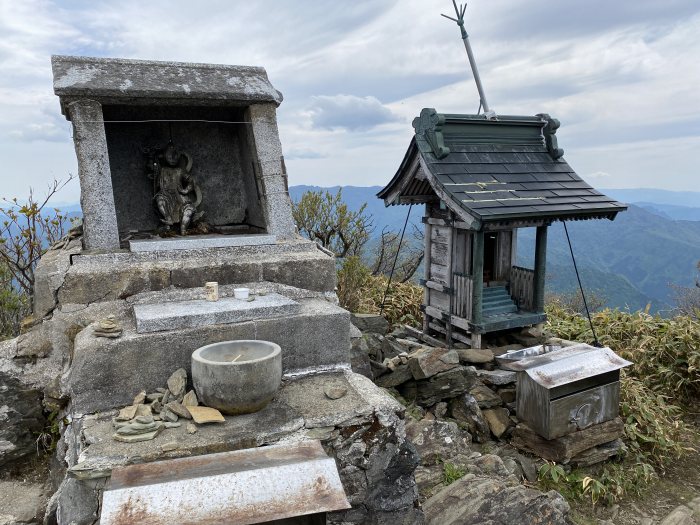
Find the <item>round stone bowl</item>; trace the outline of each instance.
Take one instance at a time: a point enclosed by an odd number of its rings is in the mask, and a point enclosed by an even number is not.
[[[234,415],[255,412],[265,407],[272,399],[280,386],[282,370],[281,347],[275,343],[257,340],[237,340],[220,342],[201,347],[194,351],[191,358],[193,384],[198,397],[204,405],[217,409],[225,414]]]

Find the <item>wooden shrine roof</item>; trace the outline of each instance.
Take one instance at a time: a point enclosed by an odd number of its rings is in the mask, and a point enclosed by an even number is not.
[[[461,115],[439,114],[428,107],[412,122],[416,131],[401,166],[392,180],[378,195],[388,205],[426,202],[438,198],[443,200],[448,207],[478,228],[482,223],[489,222],[607,218],[613,220],[617,213],[626,209],[625,205],[597,191],[584,181],[563,158],[563,150],[558,148],[555,134],[560,122],[544,114],[532,117],[499,116],[497,120],[488,120],[482,115]]]

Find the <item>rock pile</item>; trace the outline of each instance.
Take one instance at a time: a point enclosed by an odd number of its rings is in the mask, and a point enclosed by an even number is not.
[[[421,461],[414,473],[427,524],[539,523],[554,525],[566,525],[569,507],[564,498],[555,491],[544,493],[532,488],[538,477],[538,460],[521,453],[507,442],[517,423],[515,416],[515,389],[516,373],[496,368],[495,356],[512,349],[524,348],[524,344],[511,344],[506,340],[498,347],[476,350],[460,345],[450,349],[442,342],[405,326],[387,334],[388,324],[378,316],[353,314],[353,323],[357,329],[352,340],[352,368],[374,379],[375,383],[388,389],[406,406],[406,437],[413,443]]]
[[[131,405],[121,409],[113,422],[115,432],[112,437],[117,441],[128,442],[146,441],[156,438],[164,429],[182,426],[179,419],[193,420],[198,424],[225,421],[219,410],[207,407],[200,407],[197,396],[194,390],[187,391],[187,371],[182,367],[173,373],[167,381],[167,388],[158,388],[153,394],[142,391],[136,395]],[[198,428],[192,423],[188,423],[187,428],[188,433],[195,434]]]
[[[419,410],[426,411],[437,417],[447,416],[466,428],[477,443],[487,441],[490,437],[501,438],[509,437],[517,422],[514,416],[515,389],[516,373],[497,369],[495,363],[495,356],[512,349],[525,348],[521,344],[482,349],[471,349],[460,343],[450,350],[442,342],[424,335],[409,327],[401,327],[386,335],[388,325],[381,317],[364,314],[353,314],[353,324],[363,332],[353,340],[353,366],[361,373],[369,372],[377,385],[390,389]],[[362,353],[369,362],[361,362]]]

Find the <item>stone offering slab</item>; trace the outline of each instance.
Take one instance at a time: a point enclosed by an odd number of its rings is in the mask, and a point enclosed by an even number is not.
[[[133,240],[129,242],[129,248],[131,252],[152,252],[182,250],[191,250],[232,247],[268,245],[275,244],[277,239],[275,235],[261,234],[250,234],[248,235],[207,235],[158,239],[149,239]]]
[[[263,296],[255,296],[253,301],[240,300],[230,297],[214,302],[202,300],[179,301],[134,305],[134,313],[137,333],[148,333],[193,328],[212,325],[237,323],[247,321],[291,315],[299,311],[300,305],[295,301],[276,293],[271,293]]]

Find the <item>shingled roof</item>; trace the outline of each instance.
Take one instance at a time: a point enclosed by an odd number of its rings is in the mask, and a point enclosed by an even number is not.
[[[412,122],[416,131],[401,166],[392,180],[378,195],[388,205],[426,202],[439,198],[446,202],[447,206],[477,229],[484,223],[491,222],[583,219],[602,218],[614,219],[617,213],[626,209],[625,205],[597,191],[580,178],[563,158],[563,150],[557,147],[556,131],[560,122],[544,114],[530,117],[514,116],[499,116],[497,120],[490,120],[482,115],[439,114],[433,109],[427,108]]]

